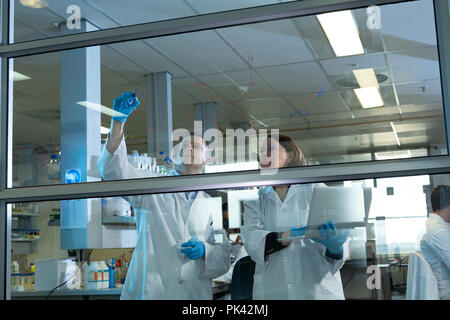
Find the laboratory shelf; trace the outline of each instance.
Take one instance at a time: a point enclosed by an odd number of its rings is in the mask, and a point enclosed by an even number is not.
[[[52,292],[50,299],[54,299],[59,297],[59,299],[105,299],[109,297],[108,299],[120,299],[121,292],[123,287],[115,287],[117,288],[99,289],[58,289]],[[15,300],[42,299],[47,299],[50,292],[50,290],[41,290],[37,291],[31,290],[25,291],[11,291],[11,298]],[[230,284],[220,281],[213,281],[213,295],[224,294],[229,293],[230,288]]]
[[[40,240],[40,238],[26,239],[22,239],[19,238],[15,239],[11,239],[11,241],[16,242],[29,242],[36,241]]]
[[[122,288],[110,288],[108,289],[94,289],[90,290],[86,289],[62,289],[56,290],[52,292],[51,296],[96,296],[111,295],[115,295],[120,296]],[[51,291],[49,290],[42,290],[36,291],[11,291],[11,297],[15,298],[24,297],[47,297]]]
[[[42,215],[34,213],[30,212],[14,212],[13,210],[12,215],[14,217],[39,217]]]

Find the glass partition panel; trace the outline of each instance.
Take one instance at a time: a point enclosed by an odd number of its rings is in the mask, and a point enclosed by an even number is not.
[[[434,13],[432,0],[421,0],[303,17],[164,37],[104,45],[10,59],[13,78],[13,187],[145,177],[162,175],[195,174],[227,171],[260,170],[264,174],[271,174],[281,167],[387,160],[447,154],[446,137]],[[347,39],[341,41],[331,31],[345,22],[349,27],[340,31]],[[122,160],[111,163],[113,154]],[[350,36],[358,46],[351,47]]]
[[[130,299],[223,299],[227,300],[258,299],[434,299],[445,298],[446,264],[446,240],[449,217],[450,174],[438,175],[276,186],[101,198],[8,204],[12,214],[11,247],[11,295],[13,299],[93,298]],[[430,296],[408,296],[408,292],[416,292],[414,277],[419,267],[417,257],[423,257],[432,267],[429,277],[435,277],[439,286]]]
[[[14,42],[20,42],[61,36],[61,27],[66,26],[76,33],[87,32],[166,20],[211,13],[274,4],[282,2],[290,2],[283,0],[252,0],[248,1],[232,0],[225,1],[211,0],[173,0],[169,2],[161,0],[130,0],[126,2],[118,0],[9,0],[14,6],[14,20],[10,23],[14,31]],[[89,29],[84,28],[83,21],[87,21],[94,27]]]

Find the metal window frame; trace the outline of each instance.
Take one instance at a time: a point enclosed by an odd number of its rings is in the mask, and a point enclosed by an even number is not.
[[[12,117],[9,113],[8,76],[8,59],[22,56],[139,39],[157,37],[260,22],[298,17],[332,11],[361,8],[373,5],[392,4],[411,0],[308,0],[283,3],[260,7],[249,8],[142,24],[98,31],[19,43],[8,44],[9,32],[10,10],[9,1],[1,0],[1,16],[0,77],[1,81],[0,98],[0,259],[0,299],[10,299],[9,277],[10,273],[10,236],[11,214],[7,209],[7,203],[33,201],[41,201],[158,193],[260,186],[283,184],[308,183],[405,176],[428,174],[441,174],[450,172],[450,155],[419,158],[323,165],[298,168],[284,168],[274,175],[261,175],[260,171],[250,171],[174,177],[167,177],[132,180],[96,182],[71,185],[58,185],[8,189],[11,154]],[[446,128],[450,128],[449,96],[450,90],[450,35],[449,0],[434,0],[435,15],[441,73],[441,78]],[[446,130],[447,149],[449,149],[450,131]]]
[[[200,31],[225,27],[298,17],[326,12],[367,7],[371,5],[378,5],[412,1],[415,0],[303,0],[234,10],[179,18],[120,27],[76,34],[15,43],[11,43],[7,46],[0,48],[0,54],[9,57],[15,57],[40,53],[50,52],[89,46],[107,44],[118,42],[179,34],[189,32]]]
[[[0,194],[6,189],[8,181],[7,162],[8,158],[6,154],[10,153],[11,142],[7,128],[9,123],[7,105],[8,107],[8,90],[7,86],[8,76],[8,59],[0,55],[0,146]],[[10,242],[11,222],[11,215],[7,210],[7,202],[0,199],[0,300],[10,299],[10,266],[11,246]],[[3,46],[8,43],[10,30],[9,27],[10,6],[8,1],[2,0],[0,4],[0,45]]]

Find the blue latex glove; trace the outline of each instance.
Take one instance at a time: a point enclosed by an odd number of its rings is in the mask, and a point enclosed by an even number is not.
[[[188,242],[181,244],[181,247],[183,247],[186,249],[181,249],[181,253],[184,253],[188,258],[192,260],[196,260],[204,256],[205,252],[205,246],[203,242],[195,238],[191,238]]]
[[[134,92],[124,92],[122,95],[114,99],[113,106],[113,111],[121,113],[112,117],[112,119],[120,122],[124,123],[129,115],[137,108],[140,102]]]
[[[290,237],[300,237],[304,235],[306,231],[306,228],[304,227],[300,228],[292,228],[290,231]]]
[[[344,232],[346,233],[341,234],[337,231],[333,221],[329,221],[329,222],[324,224],[318,228],[322,235],[323,239],[311,238],[313,240],[322,244],[326,247],[331,254],[338,255],[343,253],[343,245],[346,241],[349,233],[349,231]]]

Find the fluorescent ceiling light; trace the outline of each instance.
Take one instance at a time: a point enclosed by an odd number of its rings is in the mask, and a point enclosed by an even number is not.
[[[24,6],[34,8],[42,8],[47,6],[47,2],[43,0],[20,0],[20,3]]]
[[[108,128],[101,126],[101,134],[108,134],[110,132],[110,128]]]
[[[397,132],[393,123],[394,122],[390,122],[391,127],[393,131],[398,145],[400,146],[400,143]]]
[[[15,81],[19,81],[31,79],[31,77],[25,75],[12,70],[10,72],[10,78],[14,79],[12,80]]]
[[[220,165],[215,165],[205,166],[205,173],[227,172],[234,171],[252,170],[256,170],[259,169],[259,164],[256,160],[251,162],[247,162],[235,163]]]
[[[377,160],[387,160],[396,159],[407,158],[411,158],[411,154],[410,150],[401,150],[397,151],[393,151],[379,152],[375,152],[375,156]]]
[[[358,30],[352,14],[350,10],[342,11],[321,14],[317,15],[317,18],[323,29],[337,57],[352,55],[363,54],[364,50],[360,39]]]
[[[81,101],[76,103],[78,104],[85,107],[102,113],[112,117],[113,116],[121,117],[126,115],[125,114],[115,111],[112,109],[108,107],[95,103],[94,103],[87,101]]]
[[[374,87],[379,88],[379,85],[375,74],[373,68],[369,68],[365,69],[362,69],[352,70],[355,77],[358,83],[361,88],[365,88]]]
[[[370,87],[372,88],[361,88],[353,89],[355,93],[363,108],[366,108],[379,107],[384,105],[384,103],[378,88],[374,87]]]

